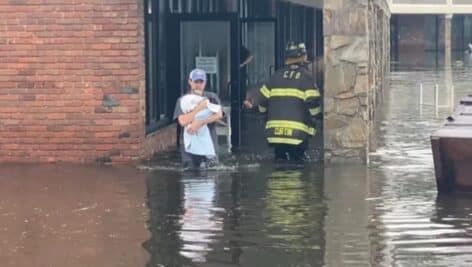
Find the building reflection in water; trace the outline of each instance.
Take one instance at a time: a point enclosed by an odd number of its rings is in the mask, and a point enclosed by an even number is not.
[[[150,219],[148,225],[152,237],[143,244],[152,256],[148,266],[314,266],[323,266],[324,257],[324,218],[326,209],[323,198],[323,191],[322,171],[310,169],[280,169],[270,166],[256,171],[245,171],[230,173],[184,173],[168,172],[150,173],[147,180],[148,190],[148,206],[150,210]]]
[[[183,187],[179,178],[175,177],[175,173],[169,172],[160,172],[160,177],[155,177],[151,174],[147,179],[147,205],[150,210],[150,214],[148,224],[149,231],[151,232],[151,239],[147,240],[143,245],[146,250],[152,255],[147,266],[181,266],[190,262],[178,254],[183,246],[178,234],[181,228],[179,221],[181,215],[184,211],[181,201],[183,194]]]
[[[453,94],[457,101],[470,91],[470,69],[456,66],[441,66],[440,69],[428,69],[424,71],[404,71],[392,73],[390,93],[384,101],[378,124],[381,131],[379,138],[381,146],[376,152],[371,154],[371,172],[375,172],[374,176],[379,198],[372,199],[373,209],[369,214],[369,236],[371,247],[371,257],[378,266],[470,266],[472,242],[470,221],[472,214],[470,210],[471,200],[470,196],[437,196],[433,159],[431,153],[430,134],[443,125],[445,118],[450,115],[451,107],[446,105]],[[437,109],[433,106],[419,106],[419,82],[424,84],[424,103],[433,103],[434,87],[438,83],[441,108]],[[397,96],[408,96],[399,101]]]

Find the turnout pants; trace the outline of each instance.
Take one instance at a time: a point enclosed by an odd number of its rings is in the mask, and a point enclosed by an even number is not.
[[[305,152],[308,146],[308,141],[305,141],[298,145],[282,144],[274,144],[272,145],[274,149],[275,157],[276,160],[302,161],[303,161],[305,157]]]

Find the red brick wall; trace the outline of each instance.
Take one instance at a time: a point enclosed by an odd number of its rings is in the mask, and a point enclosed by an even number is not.
[[[145,146],[148,145],[144,133],[144,62],[143,9],[141,0],[83,0],[79,1],[33,0],[0,0],[0,161],[73,161],[77,162],[108,161],[119,162],[132,160],[146,156]]]
[[[148,135],[146,139],[143,144],[143,148],[142,153],[143,153],[143,157],[147,157],[156,153],[161,152],[167,149],[172,148],[176,148],[175,143],[176,145],[177,134],[176,123],[171,125],[158,131],[158,132]]]

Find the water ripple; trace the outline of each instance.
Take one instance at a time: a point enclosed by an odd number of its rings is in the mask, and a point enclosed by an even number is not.
[[[379,149],[371,155],[371,167],[383,171],[385,179],[381,181],[381,199],[375,201],[374,211],[369,225],[374,246],[378,248],[377,262],[381,265],[408,266],[469,266],[472,259],[472,236],[469,229],[472,218],[467,209],[472,203],[472,197],[464,196],[443,197],[437,196],[432,157],[429,138],[432,132],[439,128],[451,110],[443,108],[436,111],[432,106],[419,106],[419,84],[423,83],[425,102],[431,102],[433,94],[432,88],[438,83],[443,100],[449,97],[450,93],[444,80],[447,74],[440,71],[417,71],[415,72],[400,72],[392,73],[390,91],[384,102],[385,107],[378,123]],[[459,78],[454,80],[456,100],[466,94],[469,87],[462,86],[471,82],[471,77],[460,71],[450,75]],[[398,102],[397,96],[409,95]]]

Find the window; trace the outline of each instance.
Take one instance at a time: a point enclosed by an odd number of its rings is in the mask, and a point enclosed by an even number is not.
[[[241,18],[271,18],[275,16],[275,0],[239,0],[239,12]]]
[[[165,55],[166,48],[164,35],[166,27],[165,22],[166,1],[162,0],[145,0],[145,16],[146,60],[146,129],[147,133],[152,132],[169,123],[171,115],[167,105],[166,84],[166,60]]]
[[[171,13],[183,13],[181,14],[187,13],[196,14],[209,13],[228,12],[232,12],[236,11],[237,0],[228,0],[224,1],[220,0],[167,0],[169,4],[169,9]]]

